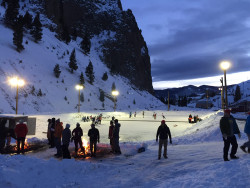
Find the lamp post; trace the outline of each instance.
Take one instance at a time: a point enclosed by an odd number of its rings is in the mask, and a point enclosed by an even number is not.
[[[79,84],[75,86],[76,90],[78,90],[79,91],[78,100],[78,114],[80,111],[80,92],[84,87],[83,85],[79,85]]]
[[[8,82],[9,82],[10,85],[16,87],[16,115],[18,112],[18,91],[19,87],[21,87],[25,85],[25,81],[24,80],[17,77],[12,77],[14,78],[9,78]]]
[[[119,91],[115,90],[112,90],[112,94],[114,97],[114,111],[116,111],[116,101],[118,94],[119,96]]]
[[[225,102],[226,110],[228,108],[228,104],[227,89],[226,74],[226,70],[229,69],[230,65],[230,62],[226,61],[222,61],[220,64],[221,69],[224,71],[224,75],[225,89],[224,88],[225,94]]]
[[[223,77],[221,77],[220,81],[222,85],[222,87],[218,89],[221,90],[221,101],[222,109],[224,109],[224,96],[223,83]]]

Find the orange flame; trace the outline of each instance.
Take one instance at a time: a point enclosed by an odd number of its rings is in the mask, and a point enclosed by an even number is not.
[[[26,150],[30,148],[29,143],[28,145],[27,139],[25,139],[24,146],[24,150]],[[14,150],[17,151],[17,145],[14,147]],[[22,144],[20,141],[20,150],[22,148]],[[17,140],[16,143],[17,144]]]

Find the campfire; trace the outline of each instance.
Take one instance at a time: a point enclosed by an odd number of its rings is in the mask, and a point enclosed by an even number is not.
[[[89,145],[87,140],[83,138],[82,139],[82,145],[84,149],[83,151],[80,147],[77,152],[77,157],[83,158],[81,157],[87,157],[89,155],[90,145]]]
[[[27,139],[25,139],[24,147],[24,151],[25,153],[29,152],[33,152],[37,150],[39,150],[45,147],[46,145],[43,143],[35,143],[29,144],[27,141]],[[5,148],[5,152],[3,153],[13,155],[17,153],[17,143],[16,141],[16,145],[11,145]],[[22,143],[20,143],[20,151],[22,147]]]
[[[27,141],[27,139],[25,139],[24,146],[24,151],[26,151],[30,149],[31,148]],[[14,151],[17,151],[17,145],[13,148]],[[22,147],[22,142],[20,142],[20,151]],[[16,145],[17,143],[17,142],[16,140]]]

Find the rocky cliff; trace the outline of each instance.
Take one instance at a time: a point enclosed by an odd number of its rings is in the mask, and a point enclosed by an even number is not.
[[[120,0],[42,0],[34,2],[39,2],[44,8],[46,15],[53,20],[53,22],[57,24],[57,29],[61,30],[63,27],[71,35],[76,35],[83,38],[86,33],[91,37],[98,35],[105,31],[109,33],[114,33],[114,35],[109,34],[109,37],[101,41],[99,50],[100,58],[110,69],[112,74],[119,74],[128,78],[131,82],[133,84],[140,89],[149,91],[151,93],[153,92],[150,59],[147,46],[131,10],[123,11]]]

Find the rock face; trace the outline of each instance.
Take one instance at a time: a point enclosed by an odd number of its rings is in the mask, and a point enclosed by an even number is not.
[[[83,38],[87,34],[91,37],[98,35],[105,31],[108,33],[116,33],[105,39],[100,42],[100,58],[110,69],[111,73],[115,74],[119,74],[127,78],[137,87],[142,90],[146,90],[153,94],[150,58],[148,53],[148,49],[140,30],[139,29],[134,16],[131,10],[123,11],[120,0],[42,0],[46,15],[54,21],[57,25],[59,30],[66,29],[72,35],[76,35]]]

